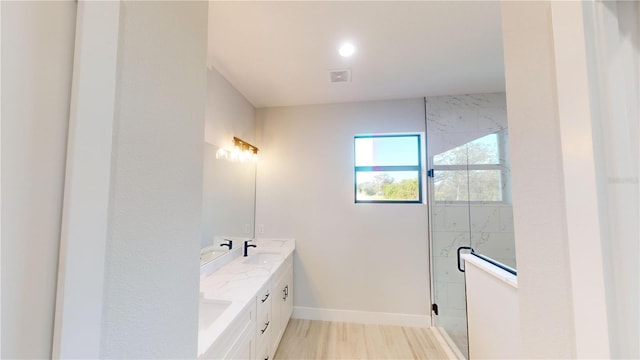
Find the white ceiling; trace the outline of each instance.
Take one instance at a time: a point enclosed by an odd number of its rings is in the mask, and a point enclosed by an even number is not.
[[[335,1],[297,2],[263,1],[250,2],[236,1],[213,1],[209,7],[209,38],[208,61],[256,107],[268,107],[418,97],[436,95],[504,91],[504,71],[500,11],[500,3],[496,1],[425,1],[403,2]],[[352,83],[330,83],[328,69],[352,69]],[[338,53],[338,46],[348,39],[358,48],[351,58],[342,58]]]

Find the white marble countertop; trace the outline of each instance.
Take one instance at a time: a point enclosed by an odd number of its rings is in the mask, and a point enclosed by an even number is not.
[[[207,300],[230,302],[230,304],[214,322],[205,329],[200,329],[198,335],[198,357],[206,352],[209,348],[255,297],[259,289],[269,280],[271,276],[282,264],[295,248],[295,241],[291,239],[257,239],[252,242],[258,247],[248,249],[248,257],[242,257],[243,244],[234,244],[235,249],[213,261],[220,261],[223,265],[207,276],[208,271],[201,271],[200,284],[200,296]],[[260,260],[259,256],[265,256],[265,261],[254,261]],[[209,266],[216,267],[216,263]]]

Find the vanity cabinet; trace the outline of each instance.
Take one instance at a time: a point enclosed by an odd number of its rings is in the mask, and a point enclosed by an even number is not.
[[[256,360],[268,360],[273,359],[276,351],[292,313],[293,307],[293,291],[292,284],[293,278],[292,255],[289,255],[283,263],[260,292],[256,299],[258,316],[256,338]]]
[[[221,311],[209,326],[205,325],[199,331],[199,359],[223,359],[268,360],[273,358],[291,316],[293,308],[293,278],[292,249],[280,250],[281,255],[272,248],[264,247],[268,249],[262,253],[255,251],[253,259],[238,258],[208,277],[201,279],[201,288],[205,288],[204,293],[218,292],[219,296],[208,300],[226,302],[229,306],[220,310]],[[208,313],[201,310],[200,317],[204,322]],[[200,347],[209,346],[205,344],[211,344],[202,354]],[[243,279],[238,284],[234,278]]]
[[[205,353],[199,356],[199,359],[251,359],[255,358],[256,350],[255,344],[256,312],[255,303],[250,303],[234,320],[230,325],[225,333],[219,337]]]
[[[272,279],[272,288],[273,292],[272,307],[272,324],[273,324],[270,350],[270,358],[273,358],[278,346],[285,331],[293,310],[293,274],[292,255],[289,255],[280,268],[277,270]]]

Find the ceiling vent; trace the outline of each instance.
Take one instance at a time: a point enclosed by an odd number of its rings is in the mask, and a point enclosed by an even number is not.
[[[333,83],[338,83],[351,82],[351,69],[338,69],[336,70],[330,70],[329,72],[330,78],[330,82]]]

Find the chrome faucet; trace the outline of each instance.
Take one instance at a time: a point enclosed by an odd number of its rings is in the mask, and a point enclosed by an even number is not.
[[[223,240],[227,242],[228,243],[224,243],[220,244],[221,247],[226,246],[231,250],[233,246],[233,241],[229,239],[225,239]]]
[[[250,247],[258,247],[254,244],[250,244],[248,243],[254,240],[245,240],[244,243],[244,257],[246,257],[248,256],[247,249]]]

